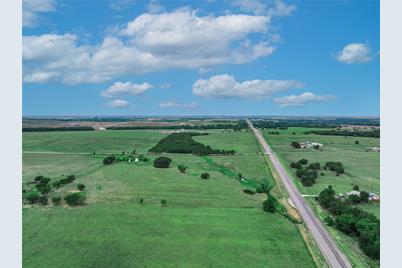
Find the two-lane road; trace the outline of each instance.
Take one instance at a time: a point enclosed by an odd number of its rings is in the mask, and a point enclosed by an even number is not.
[[[254,128],[250,121],[247,118],[247,122],[250,128],[254,133],[257,139],[263,148],[264,152],[268,155],[273,165],[280,177],[290,197],[303,220],[317,244],[330,267],[343,268],[347,268],[352,267],[345,255],[340,251],[336,244],[325,229],[318,218],[317,218],[303,198],[298,190],[295,186],[276,156],[267,143],[258,129]]]

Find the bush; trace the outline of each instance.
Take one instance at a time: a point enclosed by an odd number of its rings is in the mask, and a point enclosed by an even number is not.
[[[109,155],[111,156],[108,156],[103,159],[103,163],[104,165],[108,165],[112,164],[116,161],[116,157],[113,155]]]
[[[33,204],[39,202],[40,196],[38,192],[30,192],[26,195],[25,199],[29,204]]]
[[[314,163],[310,163],[308,167],[310,169],[316,170],[320,170],[321,168],[320,163],[316,162]]]
[[[52,199],[51,199],[53,204],[56,205],[60,205],[60,204],[62,200],[63,199],[59,196],[54,196],[56,197],[52,197]]]
[[[78,184],[77,186],[78,190],[82,191],[87,187],[83,184]]]
[[[302,167],[302,165],[298,162],[292,162],[290,166],[292,167],[290,168],[301,169]]]
[[[46,184],[37,184],[36,187],[38,191],[42,194],[46,194],[50,192],[51,188],[50,189],[50,185]]]
[[[160,157],[159,157],[154,160],[154,164],[153,164],[155,168],[168,168],[172,160],[168,157],[162,157],[164,156]]]
[[[300,149],[301,147],[300,143],[295,141],[294,140],[291,144],[291,146],[297,149]]]
[[[300,163],[301,165],[305,165],[309,162],[308,161],[307,159],[301,159],[297,162]]]
[[[80,192],[74,192],[76,193],[72,193],[65,196],[64,199],[67,204],[71,206],[74,206],[83,205],[86,199],[86,195],[84,193]]]
[[[48,184],[48,183],[50,180],[50,178],[42,176],[43,175],[38,175],[40,176],[36,176],[34,179],[34,182],[38,184]]]
[[[40,195],[39,202],[41,205],[47,205],[48,203],[48,197],[44,195],[42,195],[41,197]]]
[[[139,203],[142,204],[143,204],[144,201],[143,198],[140,198]]]
[[[360,194],[360,201],[364,203],[367,203],[369,198],[369,194],[365,191],[361,191]]]
[[[267,212],[274,213],[276,211],[275,206],[275,201],[269,194],[267,200],[266,199],[263,203],[263,210]]]
[[[325,223],[329,226],[333,226],[334,224],[334,220],[331,216],[327,216],[325,219]]]
[[[166,199],[162,199],[161,201],[161,205],[166,205],[167,204],[167,200]]]
[[[356,139],[355,144],[359,144],[359,141],[357,140]]]
[[[337,177],[340,174],[344,173],[344,168],[342,163],[340,162],[334,162],[330,161],[332,162],[326,162],[325,165],[328,169],[337,173],[338,174]]]
[[[182,164],[178,166],[178,168],[181,173],[185,173],[188,167],[187,167]]]
[[[353,188],[354,189],[352,190],[359,191],[359,186],[358,185],[354,185]]]
[[[200,175],[201,179],[209,179],[210,178],[210,174],[208,173],[203,173]]]
[[[249,189],[244,189],[243,192],[250,195],[255,195],[253,194],[257,193]]]

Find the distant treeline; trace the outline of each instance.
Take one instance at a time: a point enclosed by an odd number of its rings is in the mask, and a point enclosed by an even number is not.
[[[22,131],[25,132],[39,132],[58,131],[91,131],[95,130],[91,127],[80,126],[76,127],[28,127],[22,128]]]
[[[242,121],[237,124],[220,124],[198,125],[181,125],[159,126],[121,126],[109,127],[106,129],[111,130],[137,130],[158,129],[162,129],[177,130],[181,129],[196,130],[220,129],[231,129],[237,131],[235,130],[247,129],[248,127],[246,123]]]
[[[336,127],[342,125],[351,125],[380,126],[380,119],[349,118],[323,118],[305,119],[301,118],[297,119],[287,118],[285,119],[274,119],[276,120],[268,119],[252,119],[253,125],[258,128],[272,128],[274,129],[290,127],[297,127],[320,128],[329,128]]]
[[[192,133],[189,132],[185,133],[173,133],[162,139],[153,147],[148,151],[151,153],[173,153],[194,154],[198,155],[221,154],[234,154],[235,152],[233,149],[228,151],[224,150],[212,149],[211,146],[202,144],[202,143],[196,141],[191,137],[199,135],[208,135],[208,133]]]
[[[354,131],[346,130],[318,130],[305,132],[305,134],[327,135],[342,136],[362,137],[367,137],[380,138],[380,129],[373,129],[375,130],[368,131],[364,131],[352,130]]]

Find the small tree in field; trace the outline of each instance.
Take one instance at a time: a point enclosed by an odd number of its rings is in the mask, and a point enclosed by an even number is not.
[[[162,199],[161,202],[162,205],[166,205],[167,204],[167,200],[166,199]]]
[[[60,204],[62,200],[63,199],[59,196],[54,196],[56,197],[52,197],[52,203],[55,205],[60,205]]]
[[[269,195],[268,196],[267,201],[266,199],[263,203],[263,210],[267,212],[274,213],[276,211],[275,206],[275,202],[273,198]]]
[[[27,202],[27,203],[32,204],[37,203],[39,201],[40,197],[39,193],[37,192],[29,192],[25,198]]]
[[[69,194],[64,197],[65,202],[71,206],[74,206],[83,205],[86,199],[86,195],[84,193],[80,192],[77,192]]]
[[[182,164],[178,166],[178,168],[181,173],[185,173],[188,167],[187,167]]]
[[[209,179],[210,178],[210,174],[208,173],[203,173],[200,175],[201,179]]]
[[[82,191],[87,187],[83,184],[78,184],[77,186],[78,190]]]
[[[159,157],[154,160],[154,167],[157,168],[168,168],[172,160],[168,157],[161,156],[163,157]]]

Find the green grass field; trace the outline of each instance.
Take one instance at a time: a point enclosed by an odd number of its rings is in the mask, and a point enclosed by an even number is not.
[[[268,134],[269,130],[263,130],[262,132],[265,138],[279,158],[283,165],[292,176],[296,185],[303,194],[312,195],[316,195],[329,185],[332,185],[337,193],[342,193],[351,191],[354,185],[359,185],[360,190],[377,193],[380,194],[380,154],[375,152],[366,152],[366,147],[370,147],[379,146],[380,140],[375,138],[349,137],[337,136],[307,135],[303,133],[313,129],[305,128],[289,128],[286,130],[275,130],[281,133],[277,135]],[[310,187],[304,187],[297,178],[295,174],[295,169],[290,168],[290,163],[303,158],[307,159],[309,163],[314,162],[320,162],[322,167],[328,161],[338,161],[342,162],[345,168],[345,173],[337,177],[333,171],[320,170],[318,173],[324,172],[324,176],[319,175],[314,185]],[[356,267],[378,267],[379,263],[371,260],[361,252],[356,242],[342,233],[332,228],[328,228],[330,232],[336,240],[340,247]],[[313,149],[296,149],[290,146],[292,141],[303,142],[307,141],[320,143],[325,146],[322,151]],[[362,205],[357,205],[361,208],[372,213],[378,217],[380,216],[380,203],[369,203]],[[320,217],[324,219],[326,214],[311,197],[307,200]],[[360,144],[354,144],[357,139]]]
[[[295,224],[279,214],[270,214],[262,211],[262,203],[265,199],[264,195],[247,195],[242,192],[245,186],[228,174],[242,173],[246,178],[260,182],[273,183],[273,178],[261,155],[256,153],[258,149],[251,133],[220,133],[216,131],[201,141],[221,149],[231,149],[246,153],[232,156],[217,156],[203,157],[188,155],[170,155],[173,161],[170,169],[157,169],[152,166],[152,161],[157,155],[147,155],[149,162],[129,163],[119,163],[103,167],[101,155],[87,155],[32,153],[23,153],[23,180],[27,182],[40,173],[55,179],[64,174],[76,174],[78,178],[74,183],[65,186],[51,194],[62,196],[75,188],[77,183],[84,183],[87,187],[87,205],[73,208],[65,206],[25,206],[23,210],[23,267],[316,267]],[[129,151],[135,145],[137,150],[144,153],[164,135],[155,132],[141,131],[106,131],[102,132],[47,133],[24,133],[23,150],[27,152],[82,152],[95,150],[100,152]],[[188,167],[186,174],[181,174],[177,168],[180,163]],[[211,179],[202,181],[199,177],[202,172],[210,173]],[[160,204],[161,198],[167,200],[165,207]],[[143,198],[143,204],[138,203]]]

